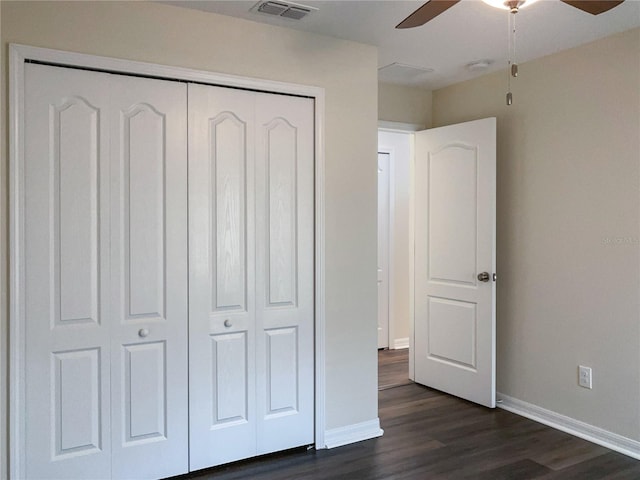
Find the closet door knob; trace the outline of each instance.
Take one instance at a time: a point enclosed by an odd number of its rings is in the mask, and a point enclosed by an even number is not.
[[[148,336],[150,332],[149,331],[148,329],[144,328],[143,328],[138,331],[138,333],[139,337],[143,338]]]
[[[483,272],[477,275],[477,279],[482,282],[488,282],[490,278],[490,276],[488,272]]]
[[[228,319],[227,318],[224,322],[224,326],[228,328],[232,326],[232,322]]]

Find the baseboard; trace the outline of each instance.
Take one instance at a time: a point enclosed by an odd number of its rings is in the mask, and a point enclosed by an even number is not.
[[[384,432],[380,427],[379,419],[377,419],[328,430],[325,433],[325,446],[329,449],[382,436]]]
[[[405,349],[409,348],[409,338],[407,337],[405,338],[399,338],[394,340],[393,343],[393,349]]]
[[[597,444],[618,452],[640,460],[640,442],[594,426],[566,416],[497,392],[498,401],[497,406],[503,409],[522,416]]]

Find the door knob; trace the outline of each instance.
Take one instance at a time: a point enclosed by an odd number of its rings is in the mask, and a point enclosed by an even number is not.
[[[490,276],[488,272],[483,272],[477,275],[477,279],[482,282],[488,282],[490,278]]]
[[[228,328],[232,326],[232,322],[228,319],[227,318],[224,322],[224,326]]]
[[[147,328],[143,328],[138,331],[138,333],[139,337],[143,338],[148,336],[150,332],[149,331]]]

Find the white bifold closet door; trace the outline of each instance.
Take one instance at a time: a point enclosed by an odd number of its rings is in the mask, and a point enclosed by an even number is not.
[[[189,246],[190,452],[190,469],[194,470],[314,442],[314,321],[313,276],[314,223],[313,210],[314,107],[312,99],[189,84]]]
[[[26,337],[25,386],[25,449],[27,478],[160,478],[188,471],[187,328],[187,149],[186,88],[184,84],[39,65],[27,64],[25,70],[24,192],[22,196],[24,219],[24,317]]]

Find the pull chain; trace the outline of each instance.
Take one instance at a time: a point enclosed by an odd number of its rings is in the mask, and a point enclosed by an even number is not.
[[[516,77],[518,76],[518,68],[516,48],[516,38],[517,40],[516,31],[516,14],[518,10],[512,12],[513,21],[512,19],[512,55],[511,76]]]
[[[511,63],[512,39],[512,26],[511,28],[512,19],[511,21],[512,14],[509,12],[507,16],[508,22],[508,50],[507,54],[508,60],[508,65],[507,74],[508,78],[506,99],[506,103],[509,107],[512,103],[511,82],[511,73],[510,73],[512,62]]]
[[[518,66],[516,62],[516,14],[519,8],[515,7],[510,10],[508,17],[508,91],[506,97],[506,101],[507,105],[512,105],[513,101],[513,96],[511,90],[511,77],[518,77]]]

